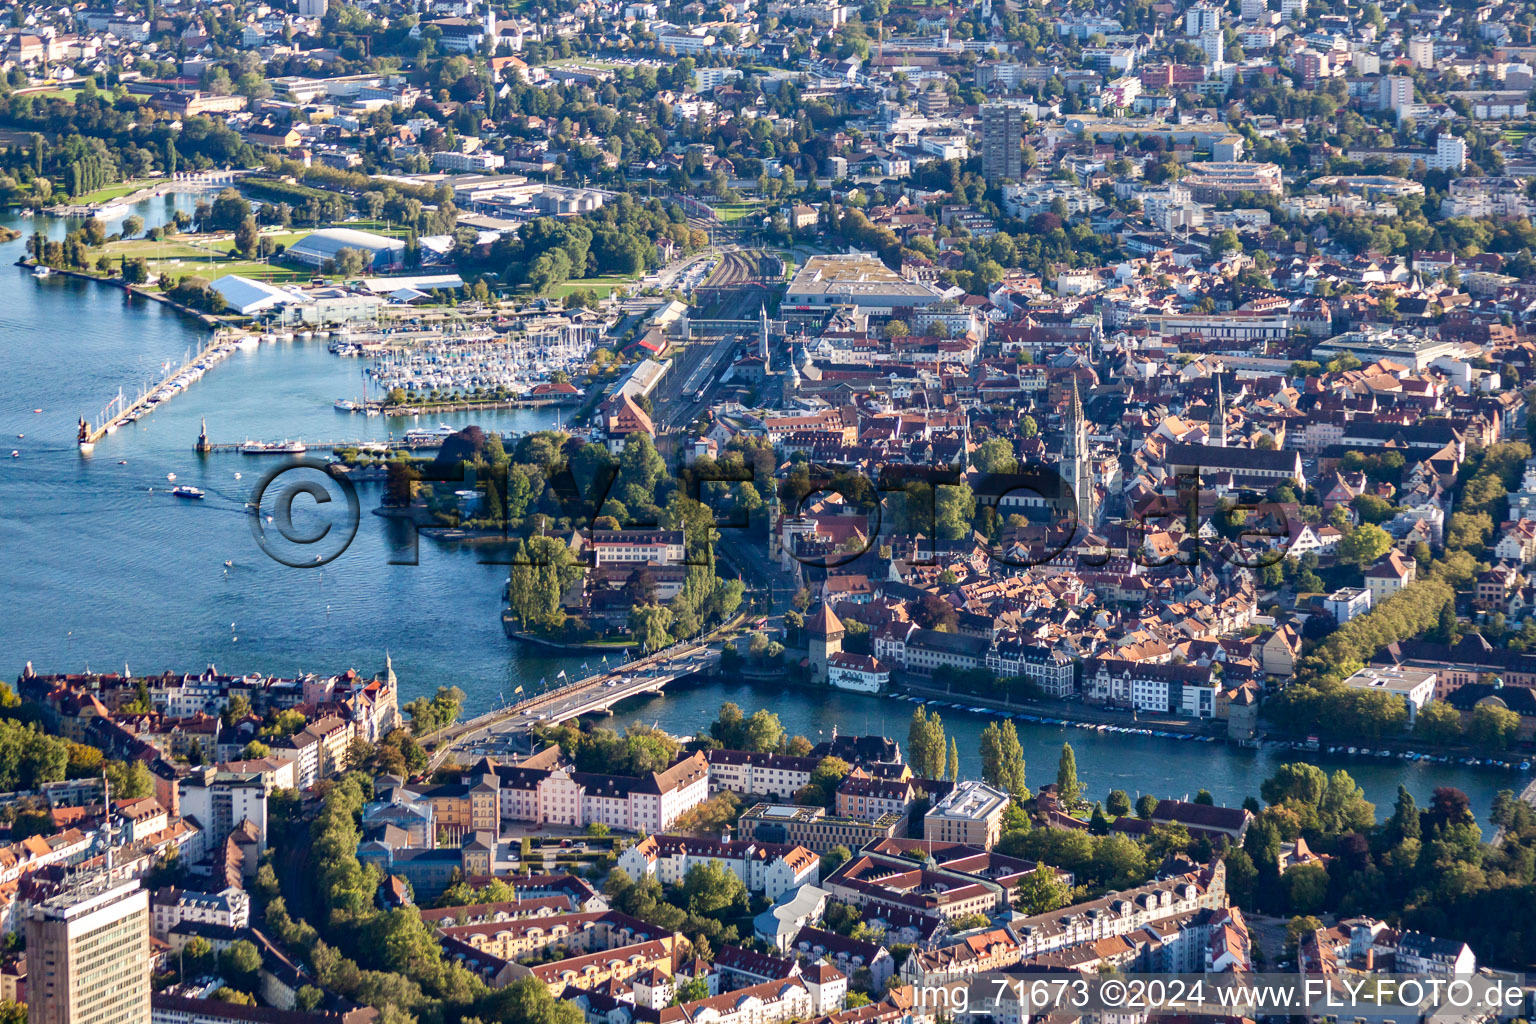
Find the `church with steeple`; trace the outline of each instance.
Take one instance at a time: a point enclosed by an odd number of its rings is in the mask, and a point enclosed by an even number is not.
[[[1223,391],[1221,377],[1217,373],[1216,378],[1216,391],[1214,408],[1209,421],[1207,445],[1224,448],[1228,446],[1227,441],[1227,409]]]
[[[1082,530],[1091,531],[1096,524],[1095,494],[1091,459],[1087,436],[1087,424],[1077,382],[1074,378],[1070,402],[1065,416],[1063,429],[1064,437],[1060,475],[1075,499],[1075,506]]]

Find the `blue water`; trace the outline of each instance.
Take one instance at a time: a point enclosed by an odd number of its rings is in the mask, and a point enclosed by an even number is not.
[[[288,569],[259,550],[242,507],[269,460],[232,454],[197,455],[192,448],[203,416],[213,440],[364,438],[435,424],[338,414],[331,403],[360,394],[360,362],[332,357],[321,342],[276,344],[237,353],[146,418],[104,439],[87,458],[74,445],[76,419],[95,414],[121,386],[130,392],[205,339],[201,326],[156,303],[130,299],[112,287],[57,276],[41,282],[11,264],[23,251],[22,240],[0,246],[0,591],[7,603],[0,621],[0,672],[13,678],[29,660],[40,672],[130,668],[137,672],[198,669],[209,664],[233,672],[374,671],[390,651],[406,700],[445,684],[463,688],[471,713],[565,668],[575,674],[582,659],[543,658],[506,641],[499,619],[503,566],[481,564],[476,551],[422,541],[418,565],[395,565],[411,548],[409,528],[365,513],[377,503],[376,484],[359,486],[364,513],[355,539],[342,556],[318,569]],[[1053,780],[1061,742],[1070,740],[1091,795],[1114,788],[1179,797],[1207,787],[1222,803],[1237,804],[1290,755],[1021,724],[1031,786]],[[904,742],[912,704],[821,689],[794,691],[725,681],[627,705],[614,722],[656,722],[674,733],[692,733],[708,722],[723,701],[776,711],[790,733],[887,732]],[[1374,760],[1325,760],[1325,767],[1346,766],[1384,813],[1401,781],[1423,802],[1437,784],[1463,788],[1484,817],[1495,791],[1524,783],[1518,773]],[[960,745],[963,772],[979,775],[978,744],[986,716],[946,710],[945,723]],[[549,421],[543,412],[516,411],[442,417],[447,423],[510,431],[537,430]],[[189,195],[143,202],[136,210],[151,226],[195,202]],[[170,475],[209,492],[201,503],[170,497]],[[49,233],[62,236],[64,224],[45,221]],[[3,221],[30,233],[34,221]]]

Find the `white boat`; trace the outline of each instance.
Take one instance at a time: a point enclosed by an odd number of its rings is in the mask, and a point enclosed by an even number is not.
[[[339,399],[334,403],[334,407],[337,411],[352,412],[356,410],[357,406],[356,402],[348,399]]]
[[[243,349],[251,349],[258,348],[260,344],[260,339],[256,336],[252,335],[244,337],[237,343],[237,347]]]
[[[40,265],[33,268],[33,277],[41,279],[51,276],[52,272],[51,268],[43,265]]]
[[[185,485],[180,485],[172,489],[172,495],[178,497],[188,499],[202,500],[205,496],[205,492],[198,488]]]
[[[455,428],[440,424],[436,429],[415,429],[406,432],[404,436],[407,443],[439,442],[456,433]]]
[[[302,442],[287,441],[266,443],[262,442],[248,441],[241,446],[240,450],[243,454],[254,455],[294,455],[303,454],[308,450]]]

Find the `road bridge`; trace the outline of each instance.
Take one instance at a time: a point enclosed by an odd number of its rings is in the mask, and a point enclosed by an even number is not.
[[[430,761],[431,770],[441,765],[455,749],[471,748],[498,735],[530,733],[536,725],[557,725],[586,714],[609,713],[621,701],[641,694],[662,694],[666,686],[679,679],[705,670],[718,663],[722,642],[680,644],[647,657],[535,695],[454,726],[437,735]]]

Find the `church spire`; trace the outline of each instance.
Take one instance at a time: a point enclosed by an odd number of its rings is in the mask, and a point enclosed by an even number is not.
[[[1220,375],[1218,374],[1216,380],[1216,397],[1215,408],[1212,420],[1212,429],[1210,433],[1214,436],[1216,447],[1227,447],[1226,420],[1226,408]]]
[[[1061,475],[1070,492],[1079,521],[1079,530],[1091,531],[1096,521],[1094,486],[1087,442],[1087,427],[1077,379],[1074,374],[1070,403],[1065,417]]]
[[[971,467],[969,455],[970,445],[969,409],[965,407],[963,411],[963,422],[961,444],[961,473],[968,473]]]

